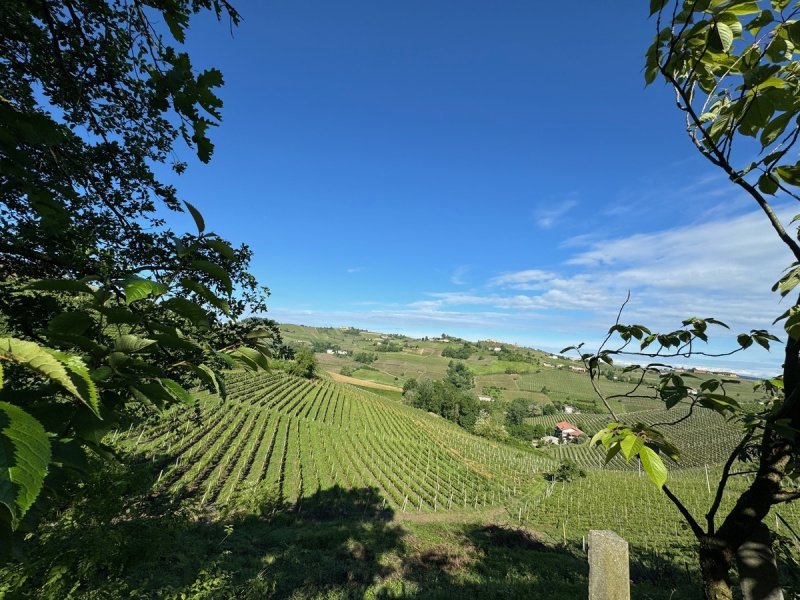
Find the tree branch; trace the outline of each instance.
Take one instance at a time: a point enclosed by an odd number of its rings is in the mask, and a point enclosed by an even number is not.
[[[687,522],[698,540],[702,538],[705,534],[705,533],[688,510],[683,504],[671,491],[665,484],[661,487],[665,494],[677,508]]]
[[[777,504],[782,503],[789,502],[800,499],[800,490],[792,492],[781,492],[773,495],[773,504]]]
[[[727,483],[731,475],[730,470],[732,466],[739,454],[753,436],[753,431],[748,431],[739,443],[730,454],[724,466],[722,475],[718,484],[714,500],[706,516],[709,535],[715,533],[715,517],[716,513],[719,508]]]

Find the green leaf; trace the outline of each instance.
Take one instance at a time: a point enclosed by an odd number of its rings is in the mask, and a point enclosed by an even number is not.
[[[173,397],[160,382],[139,382],[130,388],[135,397],[141,402],[151,404],[160,409],[173,400]]]
[[[215,294],[206,286],[199,282],[187,278],[183,278],[180,283],[187,289],[195,293],[215,307],[222,311],[224,314],[229,316],[231,312],[229,303],[225,300],[220,298]]]
[[[190,404],[194,402],[194,397],[177,382],[168,378],[160,378],[159,382],[169,394],[173,398],[179,402],[187,404]]]
[[[759,178],[758,183],[758,187],[761,192],[768,195],[774,195],[777,191],[779,189],[778,184],[774,177],[767,173],[763,173]]]
[[[767,125],[775,109],[772,100],[766,95],[761,94],[753,97],[747,106],[739,124],[739,131],[744,135],[755,137],[758,132]]]
[[[48,330],[54,333],[60,334],[81,335],[87,331],[95,322],[90,315],[82,311],[70,311],[62,313],[51,320],[48,324]]]
[[[790,40],[795,46],[800,46],[800,21],[795,21],[789,24],[785,27]]]
[[[79,398],[90,408],[97,418],[102,420],[100,413],[100,402],[97,388],[86,365],[82,359],[77,356],[59,352],[51,352],[68,368],[68,374],[73,384],[79,393]]]
[[[784,112],[770,121],[764,128],[761,134],[760,139],[763,148],[765,148],[776,140],[784,131],[794,115],[789,112]]]
[[[106,318],[107,324],[111,325],[120,324],[139,324],[143,318],[125,306],[97,306],[96,310]]]
[[[193,352],[202,351],[202,347],[192,340],[186,338],[181,335],[173,335],[172,333],[161,332],[152,334],[153,339],[163,348],[176,350]]]
[[[668,472],[663,462],[657,453],[647,446],[643,446],[639,452],[639,455],[643,468],[650,479],[661,489],[666,482]]]
[[[205,309],[196,303],[192,301],[181,298],[173,298],[163,303],[164,307],[168,308],[177,314],[187,319],[195,326],[202,329],[207,329],[210,327],[209,316]]]
[[[786,296],[789,293],[800,283],[800,266],[796,263],[795,263],[779,281],[772,286],[772,291],[779,291],[782,297]]]
[[[761,9],[758,4],[758,2],[752,1],[747,1],[745,2],[739,2],[729,5],[724,8],[724,13],[739,16],[760,13]]]
[[[711,50],[715,52],[728,52],[733,44],[734,34],[731,28],[723,22],[716,22],[709,32],[708,43]]]
[[[23,289],[29,290],[46,291],[65,291],[92,294],[94,290],[84,282],[76,280],[46,279],[32,282],[26,285]]]
[[[623,439],[619,444],[628,463],[632,457],[637,455],[639,451],[644,445],[644,441],[642,437],[634,434],[630,434]]]
[[[157,297],[167,292],[170,288],[166,285],[136,276],[132,276],[125,279],[123,283],[124,290],[127,304],[143,299],[149,296]]]
[[[205,222],[202,215],[192,204],[187,201],[183,201],[185,205],[189,211],[196,225],[198,232],[198,234],[202,234],[205,229]]]
[[[235,253],[233,249],[226,241],[219,238],[210,238],[205,240],[207,246],[216,251],[225,258],[231,260],[235,260]]]
[[[619,452],[621,448],[620,443],[614,443],[608,447],[606,455],[604,460],[604,464],[607,465]]]
[[[155,343],[155,341],[151,339],[142,338],[132,334],[124,334],[114,339],[114,350],[128,354],[138,353],[144,350]]]
[[[209,275],[221,284],[228,294],[231,294],[233,290],[232,282],[230,276],[226,270],[220,266],[207,260],[195,260],[190,264],[195,268]]]
[[[51,449],[48,437],[41,423],[22,409],[6,402],[0,402],[0,502],[7,507],[11,514],[12,528],[16,528],[24,515],[33,504],[40,492],[46,475],[51,456]]]
[[[189,14],[185,10],[181,10],[177,2],[165,3],[161,11],[165,22],[174,38],[182,45],[185,41],[185,30],[189,24]]]
[[[650,10],[649,15],[651,16],[656,13],[663,9],[663,8],[667,3],[668,0],[650,0]]]
[[[217,373],[205,364],[200,364],[191,368],[194,369],[193,370],[200,380],[204,382],[210,391],[219,394],[222,392],[222,388],[220,378]]]
[[[70,373],[77,363],[72,362],[70,368],[61,360],[51,352],[35,343],[8,337],[9,338],[0,338],[0,358],[26,367],[56,382],[80,400],[92,407],[92,398],[84,397],[76,385]],[[70,356],[65,354],[57,353],[62,356]],[[78,357],[70,357],[71,360]]]
[[[793,186],[800,186],[800,166],[796,164],[792,166],[782,166],[775,169],[775,172],[778,177],[787,183]]]
[[[261,369],[265,370],[269,370],[269,364],[266,356],[257,350],[244,346],[242,346],[231,352],[231,356],[240,361],[247,367],[253,370],[257,370]]]

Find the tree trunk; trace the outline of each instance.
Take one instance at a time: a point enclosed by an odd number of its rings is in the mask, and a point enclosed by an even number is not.
[[[733,556],[726,544],[716,536],[708,536],[700,540],[700,550],[699,554],[704,593],[706,600],[733,600],[730,572],[733,562]]]

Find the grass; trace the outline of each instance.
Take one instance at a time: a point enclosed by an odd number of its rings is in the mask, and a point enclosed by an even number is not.
[[[574,483],[547,483],[542,476],[564,455],[589,451],[576,445],[558,448],[552,458],[473,436],[453,424],[399,403],[399,394],[277,375],[238,375],[229,376],[227,402],[203,393],[200,400],[201,421],[189,420],[190,411],[173,409],[142,430],[110,436],[133,468],[101,467],[29,540],[30,561],[0,567],[0,594],[13,598],[447,598],[585,598],[588,572],[583,543],[590,529],[613,528],[631,543],[632,598],[699,598],[695,541],[663,494],[636,471],[593,470]],[[477,385],[503,387],[506,401],[526,392],[543,403],[557,397],[583,399],[588,384],[582,374],[539,367],[523,375],[495,373],[477,376]],[[697,517],[704,515],[711,498],[704,469],[671,470],[669,484]],[[423,357],[413,351],[382,355],[376,365],[393,385],[404,369],[435,373],[450,361],[439,356]],[[369,335],[352,336],[338,330],[291,329],[296,338],[335,340],[342,348],[370,349]],[[713,459],[701,430],[687,424],[681,443],[701,458]],[[800,530],[800,506],[791,504],[777,509],[795,531]],[[798,590],[790,556],[781,555],[780,564],[789,590]],[[747,479],[735,478],[723,500],[723,511],[728,509]],[[792,534],[772,513],[767,520],[792,545]],[[443,344],[421,343],[423,352],[439,353]],[[328,357],[326,365],[350,364],[348,359]],[[571,420],[606,419],[589,415],[569,415]],[[709,466],[712,484],[719,467]]]
[[[3,585],[19,598],[135,598],[421,598],[585,598],[589,570],[582,547],[570,540],[565,544],[547,533],[510,523],[503,515],[490,513],[451,520],[408,519],[382,507],[380,496],[371,488],[326,490],[309,499],[301,511],[272,510],[269,497],[262,498],[261,515],[246,511],[223,514],[208,511],[186,501],[179,505],[161,495],[142,503],[144,488],[132,473],[112,469],[93,479],[86,494],[34,541],[36,559],[25,568],[5,567],[0,573]],[[694,580],[686,578],[680,568],[662,569],[658,579],[634,558],[633,598],[698,598]]]

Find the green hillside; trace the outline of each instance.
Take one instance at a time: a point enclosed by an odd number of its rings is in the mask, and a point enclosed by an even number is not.
[[[349,597],[478,598],[585,597],[587,585],[585,542],[589,529],[614,529],[631,543],[633,598],[697,598],[698,573],[694,559],[694,541],[663,494],[639,473],[597,469],[587,447],[565,446],[549,456],[532,449],[525,451],[472,435],[448,421],[359,388],[324,379],[306,380],[276,372],[270,374],[230,373],[227,399],[201,392],[197,407],[176,407],[141,429],[113,432],[108,440],[135,465],[133,469],[105,469],[85,488],[96,492],[80,495],[30,542],[38,558],[24,571],[0,570],[1,590],[21,598],[345,598]],[[672,470],[669,484],[699,516],[712,497],[704,469]],[[574,456],[590,468],[587,477],[568,483],[546,481],[542,474],[553,469],[562,455]],[[797,506],[787,504],[768,518],[789,536],[800,524]],[[748,481],[738,477],[729,488],[739,491]],[[791,564],[780,559],[791,585]],[[723,497],[722,509],[729,508],[733,494]],[[549,424],[561,415],[540,418]],[[718,467],[710,466],[711,482]]]
[[[442,355],[449,349],[462,347],[465,341],[454,338],[421,339],[348,328],[320,328],[282,323],[281,332],[286,342],[292,346],[316,349],[316,356],[323,370],[339,373],[344,369],[357,379],[401,387],[409,379],[439,379],[443,377],[452,358]],[[494,341],[466,342],[470,349],[470,357],[463,360],[475,377],[475,388],[478,392],[489,387],[497,388],[505,400],[522,398],[543,406],[555,402],[575,405],[585,412],[600,412],[602,408],[586,374],[572,370],[580,368],[580,363],[537,350]],[[604,367],[608,376],[601,379],[600,383],[606,395],[623,394],[631,391],[636,375],[624,372],[622,367]],[[742,404],[759,399],[750,380],[730,379],[730,394]],[[620,412],[637,411],[658,408],[658,403],[638,397],[612,401],[613,407]],[[373,353],[377,359],[366,366],[353,359],[359,353]],[[399,351],[387,352],[379,350],[383,342],[391,342],[397,345]],[[705,374],[688,375],[697,386],[711,375]],[[645,388],[657,381],[655,375],[648,375],[643,381]],[[346,354],[327,354],[326,349],[340,350]],[[502,348],[502,353],[495,352],[494,348]]]
[[[534,492],[541,483],[540,473],[556,463],[539,453],[523,452],[471,435],[450,422],[356,388],[324,380],[309,381],[282,374],[250,375],[241,373],[230,377],[228,400],[206,394],[198,405],[203,416],[200,425],[186,419],[186,411],[176,411],[154,428],[138,433],[130,432],[118,442],[123,449],[136,452],[159,468],[154,489],[180,495],[193,494],[218,507],[237,504],[241,495],[256,487],[282,504],[301,509],[305,500],[334,486],[346,490],[371,486],[379,491],[385,505],[399,511],[432,512],[506,506]]]

